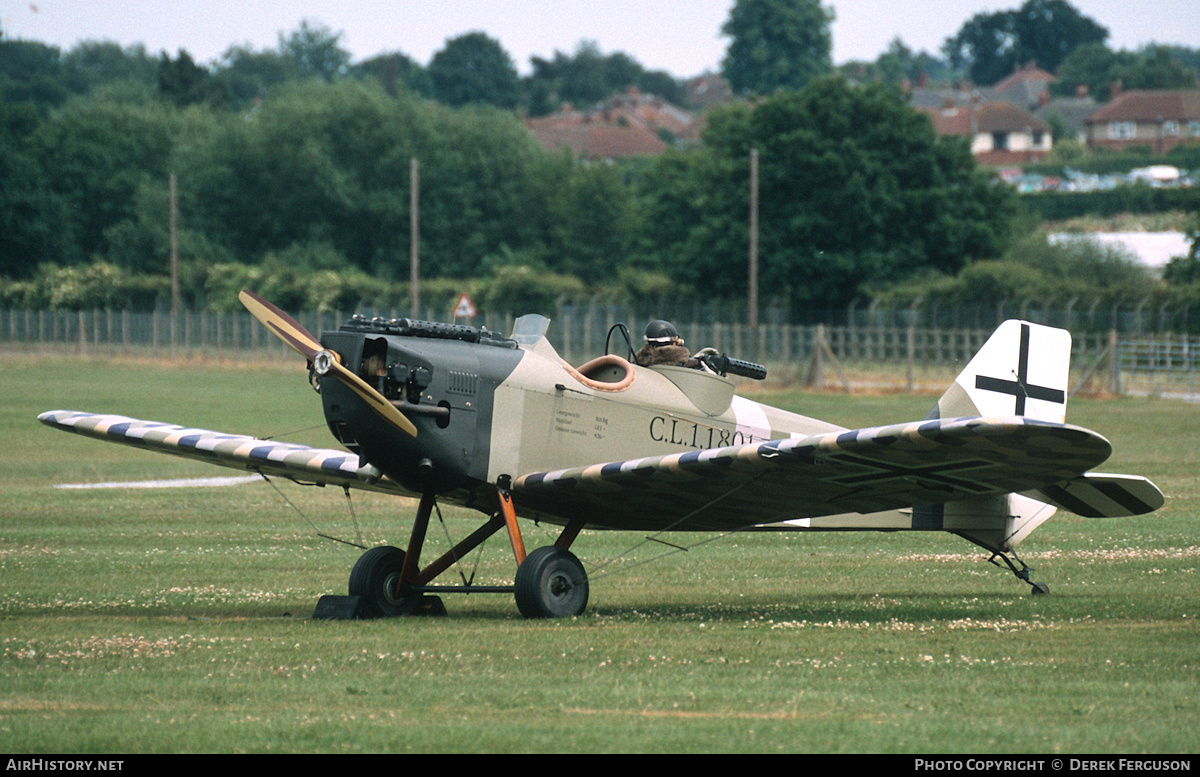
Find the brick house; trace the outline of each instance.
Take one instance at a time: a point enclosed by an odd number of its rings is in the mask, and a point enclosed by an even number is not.
[[[1087,144],[1094,148],[1108,148],[1118,150],[1130,147],[1148,147],[1155,153],[1161,154],[1180,144],[1200,141],[1200,90],[1131,90],[1118,94],[1108,103],[1090,115],[1086,121]]]

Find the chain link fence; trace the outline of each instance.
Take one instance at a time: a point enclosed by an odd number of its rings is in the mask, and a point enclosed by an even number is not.
[[[992,328],[949,328],[883,325],[801,325],[765,323],[757,327],[711,320],[678,321],[675,325],[693,351],[710,345],[731,356],[768,365],[771,383],[859,390],[937,391],[945,387],[991,334]],[[94,357],[199,358],[234,361],[294,359],[294,353],[245,312],[185,312],[174,318],[166,312],[1,310],[0,315],[0,347],[9,353],[54,351]],[[1079,330],[1073,334],[1072,385],[1075,392],[1110,394],[1152,394],[1200,398],[1200,337],[1178,334],[1120,334]],[[640,347],[643,322],[629,311],[607,306],[560,309],[547,334],[565,360],[577,365],[606,352],[622,354]],[[295,314],[301,325],[315,333],[335,329],[350,317],[346,312]],[[479,318],[471,323],[504,334],[511,332],[513,317],[498,315]]]

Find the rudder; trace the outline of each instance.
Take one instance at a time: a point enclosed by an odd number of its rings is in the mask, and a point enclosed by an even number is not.
[[[999,326],[939,400],[928,417],[937,418],[1022,416],[1054,423],[1063,423],[1065,419],[1071,348],[1071,334],[1065,330],[1018,320],[1008,320]]]

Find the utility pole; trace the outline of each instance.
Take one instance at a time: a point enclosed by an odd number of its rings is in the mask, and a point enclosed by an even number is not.
[[[173,346],[177,341],[179,305],[178,252],[177,219],[177,179],[175,173],[169,173],[169,238],[170,246],[169,250],[171,293],[171,341]]]
[[[748,323],[752,333],[757,331],[758,323],[758,202],[759,176],[759,154],[758,149],[754,148],[750,152],[750,194],[749,233]]]
[[[420,319],[419,310],[420,299],[419,290],[420,266],[419,247],[419,162],[414,156],[410,161],[410,277],[411,295],[410,314],[413,319]]]

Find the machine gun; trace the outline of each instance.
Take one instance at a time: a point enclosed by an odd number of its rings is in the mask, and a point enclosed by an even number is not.
[[[730,374],[757,380],[764,380],[768,372],[765,366],[751,362],[737,359],[721,354],[706,354],[698,357],[702,362],[715,373],[723,376]]]

